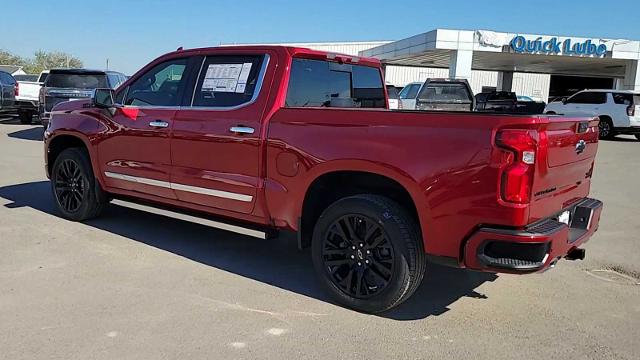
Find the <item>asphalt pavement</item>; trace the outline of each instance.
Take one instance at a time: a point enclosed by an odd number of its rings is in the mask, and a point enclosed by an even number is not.
[[[43,167],[42,127],[0,119],[0,358],[8,359],[396,359],[640,359],[640,142],[628,136],[601,142],[592,187],[592,196],[605,202],[600,229],[586,246],[587,259],[580,262],[561,261],[551,272],[524,276],[486,274],[429,265],[424,283],[414,297],[396,309],[380,315],[366,315],[337,306],[326,297],[316,282],[308,251],[297,251],[296,244],[286,240],[261,240],[118,205],[110,205],[102,217],[85,223],[72,223],[58,217]]]

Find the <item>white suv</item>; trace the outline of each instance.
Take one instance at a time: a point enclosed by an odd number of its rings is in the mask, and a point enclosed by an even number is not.
[[[600,138],[607,139],[619,134],[633,134],[640,141],[640,94],[631,91],[613,90],[591,90],[587,89],[579,92],[561,102],[555,102],[548,104],[545,110],[545,114],[562,114],[572,116],[594,116],[600,118]]]

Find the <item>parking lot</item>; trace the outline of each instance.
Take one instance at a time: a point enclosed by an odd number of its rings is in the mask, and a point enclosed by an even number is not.
[[[65,221],[57,216],[43,167],[42,126],[19,125],[18,120],[0,119],[0,326],[0,358],[9,359],[245,359],[272,358],[292,359],[373,358],[396,359],[432,358],[523,359],[640,359],[640,194],[637,190],[640,173],[640,142],[629,136],[601,142],[591,194],[606,203],[599,231],[586,246],[587,258],[581,262],[562,261],[548,273],[525,276],[483,274],[434,266],[427,268],[426,280],[413,298],[391,312],[375,316],[344,309],[329,301],[316,282],[308,251],[299,252],[293,242],[260,240],[113,204],[103,217],[83,224]]]

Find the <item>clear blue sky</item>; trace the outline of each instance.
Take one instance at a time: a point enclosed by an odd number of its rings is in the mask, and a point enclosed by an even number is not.
[[[594,37],[640,39],[640,0],[621,0],[617,1],[593,0],[572,1],[564,0],[495,1],[489,0],[432,1],[426,0],[378,1],[342,1],[226,0],[182,1],[160,0],[112,0],[108,1],[80,0],[55,1],[51,0],[3,0],[1,5],[3,34],[0,38],[0,48],[25,56],[31,56],[35,50],[62,50],[80,57],[88,68],[105,68],[106,57],[110,59],[112,69],[132,74],[154,57],[182,46],[187,47],[211,46],[229,43],[397,40],[438,28],[467,29],[483,29],[501,31]]]

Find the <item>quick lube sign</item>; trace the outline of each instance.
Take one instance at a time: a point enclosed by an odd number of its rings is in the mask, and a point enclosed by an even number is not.
[[[515,36],[510,44],[511,48],[517,53],[541,54],[554,55],[581,56],[591,56],[600,57],[605,56],[608,50],[606,44],[594,44],[590,39],[583,42],[575,42],[571,38],[561,41],[556,37],[544,41],[540,38],[533,40],[529,40],[522,36]]]

